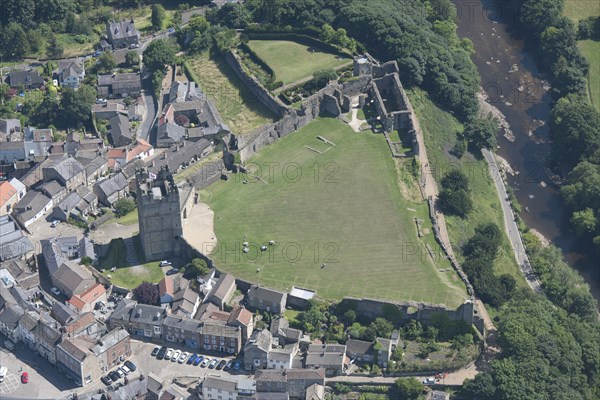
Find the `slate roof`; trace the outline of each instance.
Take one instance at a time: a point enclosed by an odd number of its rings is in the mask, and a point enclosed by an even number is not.
[[[92,349],[93,354],[99,355],[105,352],[113,347],[117,344],[124,340],[128,339],[130,335],[125,329],[117,328],[108,333],[100,338],[97,343]]]
[[[15,304],[8,303],[0,312],[0,322],[6,325],[10,328],[16,328],[17,324],[21,317],[24,313],[24,310],[19,305]]]
[[[202,384],[203,387],[223,390],[229,392],[236,392],[236,388],[237,384],[236,381],[226,379],[218,377],[207,376],[204,380]]]
[[[231,289],[235,287],[235,278],[232,274],[228,273],[223,273],[219,278],[212,292],[211,296],[217,299],[218,301],[223,302],[226,300],[225,298],[227,294]]]
[[[198,294],[188,287],[182,290],[181,290],[175,295],[174,300],[172,306],[172,310],[178,313],[182,312],[186,314],[191,314],[198,298]]]
[[[164,326],[167,326],[180,329],[189,332],[195,332],[200,333],[203,329],[202,323],[201,323],[196,320],[184,317],[178,317],[169,315],[165,319],[163,323]]]
[[[75,253],[79,253],[80,249],[78,239],[74,236],[65,236],[63,237],[58,237],[54,239],[45,239],[40,241],[43,257],[50,275],[52,276],[62,264],[66,262],[71,258],[75,257]]]
[[[265,302],[274,303],[280,303],[285,296],[286,298],[286,293],[281,292],[268,288],[255,285],[252,285],[248,292],[248,296],[254,299],[261,299]]]
[[[269,352],[272,346],[272,335],[267,329],[263,329],[263,330],[255,332],[252,336],[248,342],[247,347],[256,347],[266,352]]]
[[[176,124],[168,122],[159,126],[157,130],[157,137],[160,141],[160,139],[169,138],[176,142],[178,142],[184,139],[186,134],[186,129]]]
[[[306,363],[307,368],[314,365],[325,366],[343,366],[345,361],[346,346],[342,345],[310,345],[306,357]]]
[[[133,134],[131,130],[131,126],[129,120],[124,114],[118,114],[109,119],[110,127],[110,136],[113,146],[120,146],[124,144],[133,140]]]
[[[60,60],[58,64],[58,70],[59,74],[62,74],[63,79],[71,76],[78,77],[84,73],[83,60],[79,58],[74,59]]]
[[[124,175],[120,172],[110,178],[99,182],[96,185],[107,198],[117,192],[122,190],[128,186],[128,182]]]
[[[162,308],[158,306],[147,305],[143,304],[136,304],[133,309],[130,315],[130,322],[136,322],[145,323],[155,325],[161,325],[162,321],[166,315],[166,311]]]
[[[71,291],[75,291],[80,284],[85,280],[92,280],[93,278],[92,274],[83,267],[73,262],[66,262],[61,265],[56,272],[52,276],[53,281],[59,281],[66,287]]]
[[[53,197],[54,196],[65,190],[65,187],[60,184],[57,180],[51,180],[43,183],[37,187],[37,190],[44,192],[47,196]]]
[[[10,72],[7,77],[7,82],[10,86],[15,87],[22,85],[43,85],[43,79],[35,68],[31,70],[19,70]]]
[[[55,170],[58,175],[66,182],[84,171],[83,165],[73,157],[70,157],[61,159],[57,162],[46,167],[43,169],[51,169]]]
[[[108,37],[111,41],[140,35],[139,31],[135,27],[135,23],[131,20],[122,20],[124,21],[113,22],[109,22],[107,27]]]
[[[47,206],[52,200],[48,197],[41,193],[36,191],[30,191],[16,204],[14,208],[18,212],[17,217],[22,221],[26,221],[31,219]]]
[[[68,339],[64,339],[59,345],[59,347],[67,353],[69,354],[79,361],[83,361],[86,358],[87,354],[86,352],[82,350],[79,346],[75,345],[72,340]]]
[[[76,316],[76,313],[70,308],[64,304],[59,302],[55,302],[52,307],[51,316],[57,320],[61,325],[65,325],[69,321]]]
[[[168,149],[165,150],[162,156],[155,157],[150,161],[148,163],[148,171],[157,174],[160,169],[167,166],[170,171],[177,171],[182,164],[187,164],[195,157],[200,157],[203,151],[210,146],[210,141],[201,138],[198,142],[183,140],[178,149],[177,146],[172,146]]]

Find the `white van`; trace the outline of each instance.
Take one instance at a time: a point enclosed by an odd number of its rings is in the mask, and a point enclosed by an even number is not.
[[[7,374],[8,370],[6,367],[0,367],[0,382],[3,382],[4,379]]]

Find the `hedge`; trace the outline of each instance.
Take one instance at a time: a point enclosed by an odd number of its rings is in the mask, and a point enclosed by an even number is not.
[[[276,75],[272,68],[268,64],[265,60],[264,60],[256,53],[245,43],[241,43],[239,47],[252,58],[252,60],[256,63],[268,73],[271,77],[271,81],[276,81]]]

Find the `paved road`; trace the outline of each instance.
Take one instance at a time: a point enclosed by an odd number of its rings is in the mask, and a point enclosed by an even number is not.
[[[145,116],[141,125],[140,132],[141,138],[148,141],[150,132],[155,120],[156,112],[156,107],[154,97],[150,88],[145,88],[145,92],[143,94],[146,110]]]
[[[500,175],[500,171],[493,154],[485,148],[482,152],[489,168],[490,174],[496,186],[497,191],[502,207],[506,230],[518,264],[525,278],[531,289],[538,293],[542,293],[543,291],[535,273],[532,268],[528,258],[523,244],[522,239],[515,220],[515,216],[508,200],[508,194],[503,180]]]

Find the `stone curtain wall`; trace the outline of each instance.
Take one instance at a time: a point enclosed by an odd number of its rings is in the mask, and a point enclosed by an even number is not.
[[[220,179],[222,174],[225,169],[225,165],[222,159],[213,162],[205,163],[198,171],[188,178],[188,182],[197,190],[203,189],[209,186]]]
[[[248,76],[244,71],[238,56],[232,51],[225,53],[225,59],[227,63],[233,70],[236,75],[241,81],[246,90],[253,94],[268,109],[279,118],[283,117],[289,109],[283,103],[271,95],[269,91],[264,88],[254,76]]]

